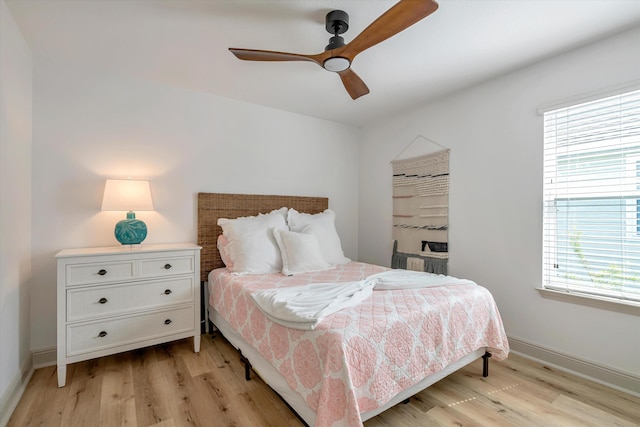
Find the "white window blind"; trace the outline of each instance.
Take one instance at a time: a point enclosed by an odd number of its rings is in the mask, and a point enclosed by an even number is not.
[[[544,113],[544,191],[543,288],[615,298],[640,302],[640,89],[626,93],[551,111]]]

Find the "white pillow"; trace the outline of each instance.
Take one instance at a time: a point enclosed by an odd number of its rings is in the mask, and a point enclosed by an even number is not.
[[[288,230],[286,219],[287,208],[282,208],[262,215],[232,219],[221,218],[217,220],[228,242],[229,255],[234,273],[243,274],[259,274],[280,272],[282,268],[282,261],[279,249],[273,235],[273,229]]]
[[[345,264],[351,261],[345,257],[342,249],[340,239],[335,228],[335,214],[332,210],[328,209],[321,213],[313,214],[300,213],[293,209],[289,209],[288,214],[288,223],[291,231],[314,235],[318,241],[325,260],[331,264]]]
[[[334,268],[334,266],[328,263],[324,258],[317,238],[311,234],[305,234],[275,229],[273,231],[275,239],[280,249],[283,264],[282,273],[288,276],[302,273],[326,270]]]

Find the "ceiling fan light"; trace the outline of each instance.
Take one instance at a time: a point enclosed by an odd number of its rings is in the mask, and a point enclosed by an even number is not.
[[[350,67],[350,62],[348,59],[341,57],[331,57],[324,61],[323,66],[326,70],[334,72],[338,72],[346,70]]]

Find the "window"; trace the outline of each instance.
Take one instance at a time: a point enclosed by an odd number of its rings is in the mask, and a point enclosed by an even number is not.
[[[625,93],[550,111],[544,112],[544,203],[543,244],[543,287],[547,289],[615,298],[621,300],[640,302],[640,89]]]

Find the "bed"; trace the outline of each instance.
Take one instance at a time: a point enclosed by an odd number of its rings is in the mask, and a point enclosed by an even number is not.
[[[286,207],[310,214],[320,214],[328,208],[328,199],[315,197],[198,193],[198,244],[202,246],[200,279],[206,283],[207,319],[242,355],[248,380],[251,368],[311,427],[361,426],[364,421],[407,399],[453,372],[482,357],[485,377],[489,356],[501,360],[507,357],[509,348],[498,310],[490,293],[484,288],[464,280],[450,285],[416,289],[375,290],[360,303],[324,317],[313,330],[293,329],[274,321],[259,309],[251,295],[262,290],[303,286],[310,284],[358,281],[389,270],[383,267],[357,262],[349,262],[327,269],[289,276],[278,273],[251,275],[232,274],[226,269],[217,246],[217,240],[222,232],[217,219],[253,216]]]

